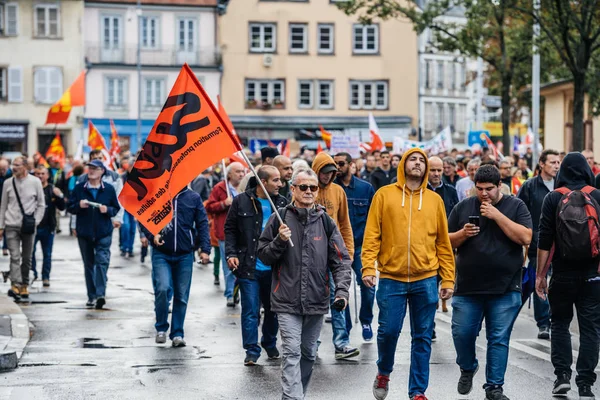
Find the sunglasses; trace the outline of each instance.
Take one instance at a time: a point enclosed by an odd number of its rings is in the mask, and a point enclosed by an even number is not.
[[[301,191],[304,192],[310,189],[311,192],[315,192],[318,190],[318,186],[316,185],[308,185],[303,184],[299,185],[293,185]]]
[[[343,168],[346,164],[346,162],[344,161],[339,161],[335,163],[341,168]]]

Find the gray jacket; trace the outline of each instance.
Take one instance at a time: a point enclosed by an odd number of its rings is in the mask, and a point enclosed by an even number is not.
[[[22,224],[23,216],[16,197],[13,184],[14,179],[25,214],[34,214],[36,227],[42,221],[46,207],[45,198],[41,182],[38,178],[28,174],[24,179],[16,179],[14,176],[5,181],[2,190],[2,197],[0,203],[0,229],[4,229],[7,227],[20,227]]]
[[[279,222],[275,214],[271,216],[260,238],[257,255],[264,264],[272,266],[271,311],[303,315],[320,315],[328,313],[330,301],[329,276],[328,269],[332,272],[336,290],[335,296],[348,300],[351,277],[351,261],[337,225],[329,239],[322,218],[330,218],[321,206],[311,209],[298,209],[288,204],[284,222],[291,229],[294,248],[278,237]],[[306,211],[305,218],[301,217]]]

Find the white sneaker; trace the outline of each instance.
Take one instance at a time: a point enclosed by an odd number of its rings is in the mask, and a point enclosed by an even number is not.
[[[174,337],[172,341],[172,346],[175,347],[185,347],[186,345],[186,344],[185,340],[181,337],[177,336],[178,337]]]
[[[157,332],[155,339],[155,343],[159,344],[163,344],[166,343],[166,332]]]

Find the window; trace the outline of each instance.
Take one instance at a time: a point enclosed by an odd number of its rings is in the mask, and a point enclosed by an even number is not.
[[[379,50],[379,25],[363,25],[355,24],[353,32],[353,50],[354,54],[376,54]]]
[[[142,48],[147,49],[158,49],[158,29],[159,19],[156,17],[141,17],[140,24],[140,30],[141,44]]]
[[[437,84],[436,85],[438,89],[442,89],[444,86],[444,62],[442,61],[438,61],[437,64],[437,81],[436,79]]]
[[[466,79],[465,68],[465,64],[461,63],[458,66],[458,85],[459,89],[464,90],[465,90],[466,85],[465,81]]]
[[[465,132],[466,124],[466,114],[467,106],[464,104],[460,104],[458,107],[458,112],[456,122],[456,129],[461,132]]]
[[[318,54],[333,54],[334,50],[334,24],[318,24],[317,32]]]
[[[164,93],[165,81],[164,79],[156,78],[145,78],[144,80],[145,92],[144,90],[145,99],[144,104],[145,108],[161,108],[164,103],[165,99],[163,97]]]
[[[34,13],[34,27],[35,31],[34,35],[37,37],[43,37],[54,38],[59,37],[59,30],[60,26],[59,15],[59,9],[57,4],[39,4],[35,6]]]
[[[23,102],[23,72],[21,67],[9,67],[7,70],[7,90],[8,102],[12,102],[15,103],[19,102]]]
[[[454,104],[449,104],[448,107],[448,125],[450,125],[453,129],[456,125],[456,108]]]
[[[333,81],[319,81],[317,86],[318,90],[318,108],[325,109],[329,109],[333,108]]]
[[[180,18],[178,21],[179,28],[178,45],[178,50],[188,52],[195,52],[196,34],[196,20],[192,18]]]
[[[59,67],[39,67],[34,69],[34,99],[36,103],[43,104],[53,104],[61,98],[63,92],[62,71]]]
[[[444,117],[445,119],[444,112],[444,106],[442,103],[438,103],[437,106],[437,110],[436,117],[437,115],[436,124],[437,130],[440,131],[444,128]]]
[[[456,80],[457,68],[457,64],[453,62],[450,64],[449,81],[449,86],[452,90],[456,89]]]
[[[433,104],[429,102],[425,102],[427,103],[424,103],[424,129],[428,132],[433,131],[434,127],[434,117]]]
[[[388,81],[350,81],[350,109],[388,109]]]
[[[106,101],[105,101],[107,108],[125,108],[127,104],[127,79],[123,77],[107,77],[106,80]]]
[[[276,25],[271,23],[260,23],[262,24],[255,23],[251,23],[249,27],[250,33],[250,52],[274,52],[276,49]]]
[[[118,16],[103,16],[102,19],[102,36],[103,48],[107,50],[112,50],[120,48],[121,40],[122,19]]]
[[[245,96],[246,104],[246,108],[284,108],[285,94],[284,80],[246,80],[246,92]]]
[[[289,53],[308,53],[307,34],[307,24],[289,24]]]
[[[18,5],[15,3],[0,3],[0,36],[17,36],[18,9]]]
[[[424,81],[425,89],[431,89],[430,71],[431,69],[431,61],[427,60],[426,62],[425,60]]]
[[[8,88],[7,81],[7,68],[5,67],[0,67],[0,101],[4,102],[5,101],[6,101],[8,97],[7,88]]]
[[[313,81],[299,80],[298,97],[298,108],[313,108]]]

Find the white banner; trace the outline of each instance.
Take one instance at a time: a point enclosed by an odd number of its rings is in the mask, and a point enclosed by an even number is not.
[[[332,156],[338,153],[343,152],[349,153],[353,158],[359,158],[360,156],[359,148],[360,140],[358,136],[352,136],[332,135],[331,141],[330,152]]]
[[[435,155],[444,152],[449,152],[453,146],[452,142],[451,131],[449,127],[447,127],[428,141],[421,142],[408,140],[401,137],[395,137],[393,144],[393,152],[397,154],[402,154],[406,151],[412,148],[420,148],[431,155]]]

